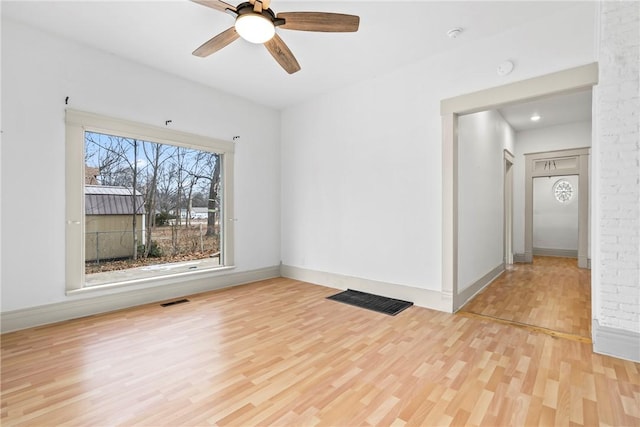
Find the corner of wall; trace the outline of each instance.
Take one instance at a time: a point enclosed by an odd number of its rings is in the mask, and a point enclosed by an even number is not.
[[[298,280],[309,283],[342,290],[351,289],[404,300],[411,301],[417,306],[444,312],[452,313],[453,302],[451,295],[443,292],[379,281],[308,269],[287,265],[282,265],[280,273],[282,277]]]
[[[505,264],[501,263],[479,279],[461,291],[455,299],[454,311],[457,311],[501,275],[505,270]]]

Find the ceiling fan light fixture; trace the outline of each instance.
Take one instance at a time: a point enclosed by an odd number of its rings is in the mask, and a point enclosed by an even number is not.
[[[264,43],[270,40],[275,34],[275,27],[273,23],[269,18],[257,13],[245,13],[237,17],[235,25],[235,28],[238,34],[244,39],[252,43]]]

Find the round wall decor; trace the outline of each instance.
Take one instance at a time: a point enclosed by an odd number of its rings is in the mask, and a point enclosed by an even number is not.
[[[557,201],[561,203],[566,203],[570,201],[573,197],[574,191],[573,187],[570,182],[565,179],[561,179],[556,182],[553,186],[553,193]]]

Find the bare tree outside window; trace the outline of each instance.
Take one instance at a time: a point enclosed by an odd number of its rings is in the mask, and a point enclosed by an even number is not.
[[[222,203],[221,154],[124,137],[85,131],[85,169],[91,172],[85,183],[85,274],[89,275],[111,271],[141,268],[147,271],[170,269],[173,263],[200,260],[220,263],[222,233],[220,217]]]

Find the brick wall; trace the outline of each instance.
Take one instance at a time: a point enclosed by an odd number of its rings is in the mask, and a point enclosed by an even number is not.
[[[599,43],[599,83],[596,89],[596,137],[598,142],[595,148],[594,163],[597,191],[596,231],[598,235],[597,264],[594,268],[596,301],[594,316],[602,326],[640,333],[640,155],[639,132],[640,110],[640,2],[601,1]]]

